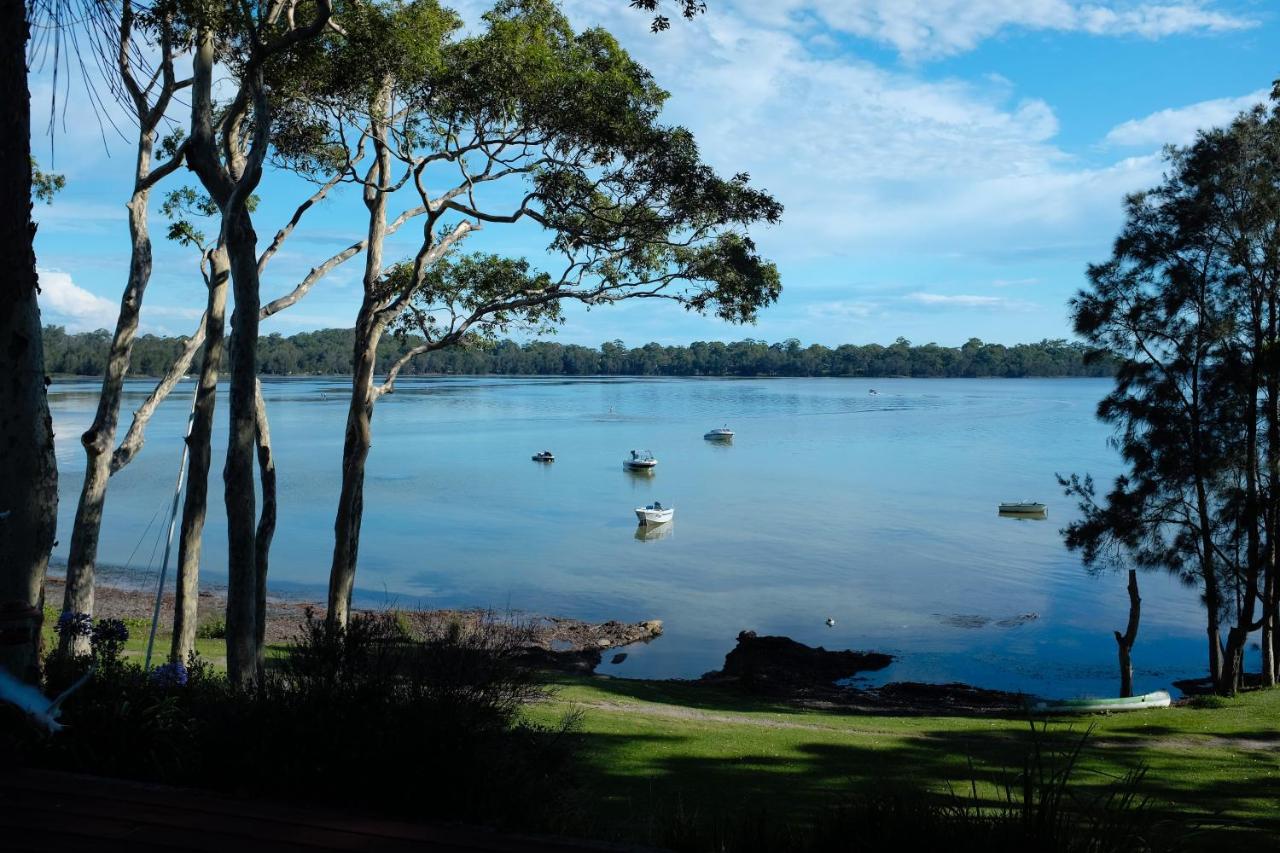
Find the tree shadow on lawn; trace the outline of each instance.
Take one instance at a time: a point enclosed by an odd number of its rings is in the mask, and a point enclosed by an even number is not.
[[[587,733],[583,737],[593,796],[591,807],[606,834],[662,844],[661,829],[674,813],[710,822],[764,818],[781,823],[806,823],[816,811],[842,798],[892,793],[908,796],[969,796],[974,782],[983,801],[995,805],[1012,785],[1015,798],[1022,796],[1016,781],[1034,747],[1029,724],[1022,730],[925,730],[903,737],[789,730],[793,738],[734,749],[743,739],[727,725],[724,744],[708,743],[707,738],[668,734]],[[1072,775],[1072,796],[1089,801],[1130,771],[1149,768],[1136,790],[1156,816],[1176,826],[1213,832],[1226,828],[1271,834],[1280,828],[1280,760],[1274,754],[1257,764],[1220,752],[1111,749],[1087,739]],[[1051,767],[1066,761],[1061,756],[1079,744],[1087,726],[1051,726],[1039,736]]]
[[[581,687],[627,699],[722,713],[757,713],[794,716],[822,714],[868,717],[949,717],[988,721],[1025,719],[1021,712],[1006,708],[976,710],[972,707],[950,707],[943,701],[932,703],[922,700],[917,707],[885,708],[859,703],[859,693],[835,686],[798,689],[792,693],[776,696],[749,692],[736,686],[703,683],[698,681],[633,679],[599,676],[568,676],[546,673],[546,685],[554,687]]]
[[[738,690],[678,680],[650,680],[607,677],[566,676],[547,673],[546,684],[551,687],[584,687],[624,699],[678,706],[723,713],[761,713],[799,715],[810,710],[784,701],[751,695]]]

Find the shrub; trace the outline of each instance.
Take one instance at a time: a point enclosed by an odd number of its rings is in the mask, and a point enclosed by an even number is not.
[[[20,749],[24,761],[62,769],[211,788],[274,799],[293,799],[538,829],[558,829],[571,811],[573,719],[547,729],[522,722],[520,708],[543,693],[534,675],[518,664],[519,643],[508,626],[484,619],[422,640],[407,640],[391,616],[356,616],[346,629],[331,629],[309,612],[294,650],[251,690],[234,690],[225,676],[194,656],[185,664],[168,663],[149,672],[118,657],[121,625],[94,626],[95,656],[71,660],[49,657],[46,689],[53,693],[93,666],[94,677],[65,701],[64,718],[69,727],[52,739],[29,727]]]
[[[205,622],[198,626],[196,634],[198,639],[215,640],[222,640],[226,639],[226,625],[224,620],[220,618],[216,618]]]

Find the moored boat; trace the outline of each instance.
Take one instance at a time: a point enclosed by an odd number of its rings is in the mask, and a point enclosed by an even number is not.
[[[540,452],[533,454],[532,459],[533,461],[544,462],[555,462],[555,455],[550,450],[545,450]]]
[[[1127,711],[1170,707],[1172,699],[1167,691],[1160,690],[1137,696],[1120,698],[1065,699],[1061,700],[1033,699],[1029,701],[1028,708],[1031,712],[1039,714],[1065,714]]]
[[[1000,514],[1010,514],[1041,515],[1047,513],[1047,506],[1043,503],[1032,501],[1023,501],[1019,502],[1000,502],[998,510]]]
[[[644,526],[650,526],[670,522],[674,516],[674,507],[665,507],[659,502],[655,502],[644,507],[637,507],[635,511],[640,524]]]
[[[704,434],[704,439],[716,441],[731,441],[735,435],[734,431],[726,426],[725,427],[713,429]]]
[[[623,464],[625,469],[632,470],[650,470],[657,466],[658,460],[652,455],[650,451],[640,451],[632,450],[629,457],[624,460]]]

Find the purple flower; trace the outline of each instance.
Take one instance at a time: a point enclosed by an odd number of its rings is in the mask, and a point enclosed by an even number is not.
[[[92,629],[92,643],[97,644],[123,644],[129,639],[129,630],[122,620],[115,619],[99,619]]]
[[[72,637],[83,636],[90,636],[93,632],[92,618],[85,613],[66,611],[61,613],[53,629],[60,636]]]
[[[163,687],[180,687],[185,686],[188,680],[188,671],[181,662],[175,661],[155,668],[151,673],[151,680],[156,684]]]

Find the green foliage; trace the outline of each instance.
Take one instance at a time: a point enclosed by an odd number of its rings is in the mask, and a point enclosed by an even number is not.
[[[1280,348],[1280,242],[1280,102],[1241,113],[1228,127],[1202,131],[1192,146],[1166,150],[1168,168],[1160,184],[1126,199],[1126,222],[1109,259],[1089,267],[1090,286],[1071,301],[1075,330],[1095,348],[1113,352],[1118,362],[1115,387],[1098,406],[1099,418],[1113,425],[1126,470],[1101,497],[1089,477],[1059,477],[1066,494],[1078,500],[1082,516],[1065,529],[1066,542],[1092,569],[1121,563],[1166,571],[1203,591],[1210,644],[1210,670],[1222,693],[1237,689],[1246,639],[1275,608],[1273,567],[1265,556],[1280,538],[1280,479],[1275,475],[1280,458],[1280,364],[1274,356]],[[1219,653],[1220,621],[1226,629],[1225,648]]]
[[[34,198],[47,204],[52,204],[56,194],[65,188],[65,177],[60,174],[43,172],[39,167],[35,158],[31,156],[32,180],[32,194]]]
[[[1110,376],[1115,364],[1110,359],[1093,357],[1086,346],[1061,340],[1006,346],[972,339],[961,348],[911,344],[903,340],[889,347],[878,345],[804,346],[796,339],[772,344],[750,339],[734,342],[696,342],[688,346],[665,346],[655,343],[629,349],[620,341],[607,342],[596,348],[546,341],[524,343],[494,339],[500,328],[483,328],[463,346],[425,354],[405,367],[404,375],[460,374],[530,375],[703,376],[1019,377]],[[259,370],[264,375],[348,375],[354,334],[349,330],[330,329],[287,336],[274,333],[259,339]],[[72,334],[57,326],[47,326],[44,333],[46,368],[54,374],[99,375],[103,369],[110,338],[106,331]],[[163,374],[181,346],[181,339],[142,335],[134,342],[135,375]],[[378,348],[377,369],[384,373],[403,353],[422,342],[422,337],[403,330],[399,336],[384,338]],[[538,315],[541,328],[552,325],[559,316],[550,304]],[[500,261],[516,282],[523,280],[522,262]],[[447,280],[470,266],[447,265],[438,275]],[[499,319],[517,329],[521,324],[500,313]],[[420,322],[430,325],[428,314]]]
[[[221,618],[214,618],[200,624],[197,629],[196,636],[200,639],[221,640],[226,638],[227,630],[225,620]]]
[[[29,765],[231,791],[241,796],[299,800],[409,815],[554,830],[571,818],[572,715],[544,727],[521,721],[525,704],[544,695],[534,676],[518,664],[516,636],[503,626],[483,621],[419,641],[404,638],[393,618],[356,616],[346,630],[331,630],[309,614],[292,654],[250,690],[235,690],[223,674],[194,656],[180,678],[172,664],[159,672],[95,652],[93,676],[64,702],[62,717],[68,728],[51,738],[0,706],[0,754]],[[46,690],[53,695],[84,673],[89,660],[59,661],[48,660]]]
[[[662,0],[629,0],[629,4],[632,8],[655,13],[651,23],[651,31],[655,33],[661,32],[670,28],[670,19],[659,11],[662,6]],[[672,5],[688,20],[706,11],[706,3],[701,0],[672,0]]]

